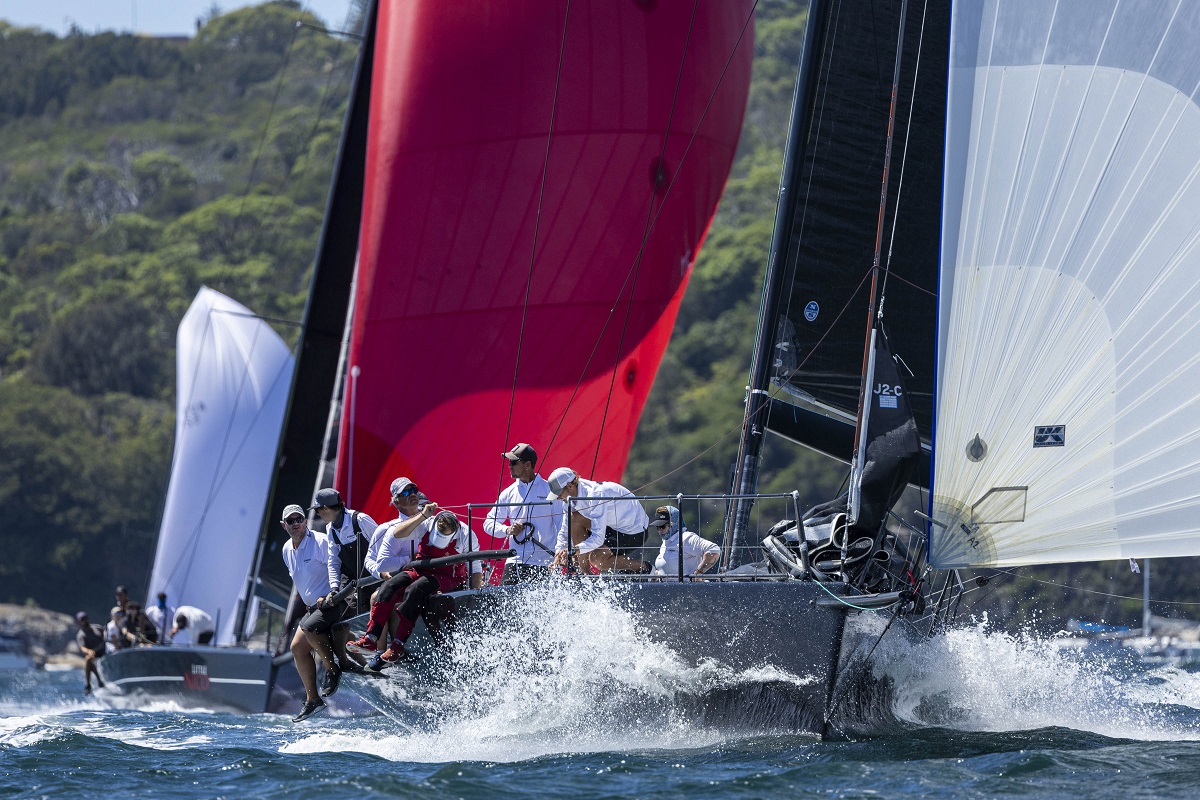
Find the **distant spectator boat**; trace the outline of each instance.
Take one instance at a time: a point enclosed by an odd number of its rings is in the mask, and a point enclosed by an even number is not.
[[[280,335],[247,308],[210,288],[202,288],[181,322],[177,339],[177,415],[175,453],[149,590],[152,596],[164,590],[172,607],[185,604],[201,608],[213,615],[217,628],[212,646],[170,644],[127,648],[103,657],[98,666],[109,693],[175,701],[182,705],[252,712],[277,711],[291,713],[304,697],[288,652],[276,658],[268,651],[247,649],[248,631],[236,627],[239,606],[273,598],[264,588],[252,596],[249,591],[258,537],[294,361]]]

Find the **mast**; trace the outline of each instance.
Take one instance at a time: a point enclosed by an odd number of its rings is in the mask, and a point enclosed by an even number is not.
[[[804,41],[794,93],[770,252],[764,279],[742,430],[731,490],[733,495],[750,495],[756,493],[761,461],[761,453],[770,406],[769,393],[776,333],[775,327],[787,271],[780,262],[787,254],[800,193],[796,191],[802,165],[801,153],[812,128],[812,109],[815,105],[818,85],[818,43],[823,38],[827,14],[825,0],[811,0],[806,21]],[[745,562],[742,545],[746,539],[753,500],[740,499],[733,502],[730,531],[725,543],[724,562],[727,570]]]
[[[884,228],[886,223],[887,201],[900,75],[903,60],[905,27],[908,0],[902,0],[900,11],[883,169],[872,267],[862,365],[863,380],[860,389],[856,426],[855,447],[852,458],[847,509],[849,525],[857,524],[861,507],[861,481],[866,448],[866,436],[871,394],[874,386],[874,357],[878,322],[882,319],[883,301],[880,295],[879,278]]]
[[[238,617],[237,631],[243,631],[251,597],[257,589],[260,570],[273,572],[286,582],[280,559],[266,560],[278,512],[285,504],[311,499],[314,468],[321,458],[322,409],[329,407],[311,399],[334,385],[348,313],[353,299],[351,289],[359,241],[377,6],[372,2],[364,19],[364,42],[358,58],[356,75],[320,238],[303,319],[286,416],[276,458],[276,467],[260,529],[255,572]]]

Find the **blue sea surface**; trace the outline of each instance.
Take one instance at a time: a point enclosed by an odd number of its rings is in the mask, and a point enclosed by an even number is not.
[[[591,798],[1010,798],[1189,798],[1200,796],[1200,675],[1186,668],[1147,664],[1065,648],[1063,640],[989,632],[984,625],[966,625],[918,648],[886,638],[876,652],[877,670],[897,685],[887,729],[838,741],[706,727],[672,714],[646,713],[626,700],[612,708],[595,677],[621,669],[651,694],[678,680],[712,680],[694,673],[672,675],[672,661],[600,613],[583,631],[575,624],[566,638],[579,651],[555,656],[555,666],[504,664],[502,643],[489,641],[488,672],[472,687],[446,686],[441,694],[417,695],[399,677],[380,683],[373,701],[383,712],[370,716],[318,715],[299,725],[282,716],[183,710],[167,702],[83,696],[80,671],[0,674],[0,797],[275,798],[325,797],[580,800]],[[341,691],[355,690],[350,677]]]

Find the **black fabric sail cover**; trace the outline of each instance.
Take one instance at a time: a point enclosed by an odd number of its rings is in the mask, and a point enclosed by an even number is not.
[[[881,529],[888,511],[896,502],[913,476],[913,472],[920,457],[920,437],[901,373],[881,329],[876,329],[873,378],[867,387],[866,402],[863,415],[866,421],[865,449],[860,455],[861,469],[857,471],[860,492],[859,513],[852,529],[851,542],[862,535],[875,536]],[[805,525],[821,525],[836,514],[848,512],[851,492],[857,488],[853,486],[834,500],[815,506],[805,516]]]

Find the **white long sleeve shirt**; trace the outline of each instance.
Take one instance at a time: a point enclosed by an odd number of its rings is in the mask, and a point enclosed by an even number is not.
[[[629,534],[643,533],[647,528],[649,521],[647,513],[639,501],[608,499],[613,498],[632,497],[632,492],[616,482],[599,482],[578,478],[579,495],[568,504],[564,502],[564,511],[556,542],[556,550],[566,550],[570,532],[570,520],[565,510],[567,506],[588,518],[591,524],[589,536],[579,545],[578,552],[587,553],[603,545],[606,528],[612,528],[620,533]]]
[[[511,539],[510,544],[517,551],[513,561],[525,565],[548,566],[552,563],[557,534],[562,520],[564,505],[551,495],[548,483],[538,474],[528,483],[515,481],[501,492],[495,505],[489,512],[483,523],[483,531],[496,538],[510,537],[510,526],[517,523],[525,524],[519,535],[522,541]],[[544,503],[549,501],[551,505],[512,505],[530,503]]]
[[[416,543],[409,539],[398,539],[391,533],[394,527],[409,517],[401,512],[396,519],[377,525],[364,563],[365,568],[375,577],[381,578],[383,571],[393,575],[402,569],[412,558],[415,553]]]
[[[326,535],[308,530],[298,548],[294,547],[290,538],[283,546],[282,557],[299,595],[306,606],[314,605],[318,599],[329,594],[331,589],[328,570],[329,549]]]
[[[655,564],[654,575],[677,575],[679,567],[680,541],[682,537],[683,571],[685,575],[693,574],[702,562],[704,556],[709,553],[720,554],[720,546],[703,538],[690,530],[684,529],[682,536],[676,535],[662,542]]]
[[[353,518],[356,513],[363,540],[358,546],[368,548],[378,524],[368,515],[346,507],[341,515],[340,525],[337,521],[328,525],[325,534],[329,543],[328,570],[330,587],[340,587],[342,562],[339,545],[349,548],[351,552],[355,546],[356,533],[354,529]]]

